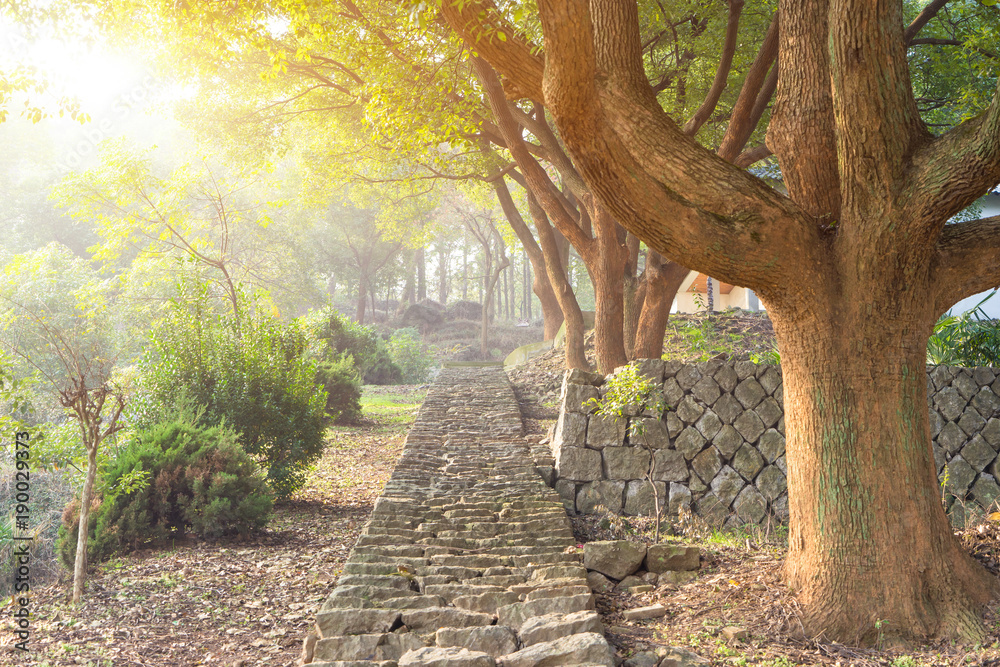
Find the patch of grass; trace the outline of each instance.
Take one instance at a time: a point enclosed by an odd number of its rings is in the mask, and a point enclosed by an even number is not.
[[[667,326],[664,347],[663,359],[691,362],[707,361],[720,355],[738,358],[757,357],[768,361],[775,348],[773,330],[765,313],[750,313],[733,309],[709,315],[703,313],[686,315],[672,315]]]
[[[415,413],[419,408],[426,396],[426,390],[420,390],[414,389],[389,393],[373,393],[370,386],[365,385],[361,400],[362,413],[367,417],[387,426],[406,425],[411,424]]]

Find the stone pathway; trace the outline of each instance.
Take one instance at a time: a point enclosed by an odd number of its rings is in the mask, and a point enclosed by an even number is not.
[[[407,438],[403,454],[374,509],[370,523],[352,551],[339,582],[316,616],[316,635],[307,638],[302,659],[314,667],[527,667],[537,665],[614,666],[614,651],[606,641],[580,554],[575,552],[571,527],[559,495],[543,483],[523,438],[520,411],[506,376],[496,368],[445,368],[431,389]]]

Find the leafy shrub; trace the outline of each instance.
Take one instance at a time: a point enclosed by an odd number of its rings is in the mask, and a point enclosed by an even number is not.
[[[347,357],[334,361],[321,361],[317,366],[316,382],[324,387],[327,393],[326,412],[335,422],[344,423],[356,423],[362,418],[360,402],[361,389],[356,370]]]
[[[927,363],[972,367],[979,366],[1000,366],[1000,322],[989,318],[981,306],[996,294],[995,289],[972,309],[958,316],[947,313],[938,320],[928,341],[927,356]]]
[[[324,443],[326,397],[322,388],[315,384],[316,366],[306,358],[307,338],[297,322],[285,324],[260,312],[221,316],[211,311],[204,299],[195,299],[191,305],[174,304],[167,318],[153,333],[151,348],[140,363],[137,398],[133,403],[133,418],[141,427],[167,420],[187,403],[204,410],[201,423],[209,425],[225,424],[237,433],[239,444],[266,467],[268,482],[279,498],[289,496],[304,484],[306,471],[321,455]]]
[[[385,344],[372,327],[358,324],[346,316],[333,312],[320,328],[319,337],[327,342],[328,348],[322,358],[328,361],[350,357],[365,383],[382,385],[399,383],[403,373],[390,356]]]
[[[205,538],[236,534],[244,535],[260,530],[266,523],[273,505],[273,497],[258,467],[239,446],[235,432],[223,427],[198,425],[189,413],[172,420],[158,424],[140,433],[118,458],[101,472],[99,487],[104,498],[91,514],[88,562],[98,562],[116,553],[125,553],[146,545],[161,546],[190,529]],[[79,501],[73,501],[64,513],[58,544],[60,558],[67,567],[72,567],[76,554],[79,519]]]
[[[423,343],[416,329],[407,327],[397,330],[392,335],[388,344],[388,352],[392,359],[401,370],[402,382],[406,384],[417,384],[425,381],[434,362],[434,358],[432,354]]]

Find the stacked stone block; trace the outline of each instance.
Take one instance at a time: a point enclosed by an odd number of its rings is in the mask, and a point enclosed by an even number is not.
[[[606,511],[628,515],[651,515],[654,510],[654,490],[649,481],[650,472],[663,508],[674,515],[685,506],[717,525],[788,519],[781,367],[744,361],[712,361],[694,364],[645,359],[637,363],[642,373],[660,385],[667,409],[659,420],[647,411],[632,410],[627,418],[618,421],[593,415],[586,401],[606,394],[601,375],[569,370],[564,377],[560,414],[551,444],[556,470],[555,487],[568,510],[583,513]],[[966,511],[998,507],[1000,468],[1000,380],[993,368],[928,367],[928,398],[934,454],[949,509],[956,523],[963,523]],[[629,436],[630,426],[637,421],[642,423],[641,436]]]
[[[986,367],[968,368],[937,366],[928,368],[928,398],[934,457],[947,506],[955,524],[963,525],[967,515],[998,510],[1000,466],[997,454],[1000,449],[1000,382],[997,369]]]
[[[482,667],[534,665],[614,665],[614,652],[603,637],[603,629],[579,554],[575,551],[571,527],[559,498],[538,475],[523,437],[520,413],[506,377],[497,369],[445,369],[432,387],[409,434],[401,458],[345,566],[344,573],[316,616],[316,635],[305,643],[304,662],[323,667]]]

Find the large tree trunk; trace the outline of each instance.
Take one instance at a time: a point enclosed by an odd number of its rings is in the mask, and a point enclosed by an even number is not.
[[[790,519],[789,553],[786,563],[786,579],[802,604],[803,625],[808,636],[822,633],[839,641],[873,643],[880,634],[907,638],[956,637],[975,641],[983,637],[980,608],[998,592],[997,580],[963,550],[944,513],[931,444],[926,394],[926,342],[935,318],[930,299],[912,286],[901,294],[872,299],[869,286],[857,283],[858,291],[798,309],[780,303],[768,305],[782,354]]]
[[[74,603],[80,602],[86,580],[87,562],[87,545],[89,534],[89,516],[97,467],[96,458],[98,445],[96,443],[88,447],[88,463],[85,480],[81,493],[81,501],[78,532],[78,538],[74,567],[73,590],[72,599]]]
[[[872,641],[876,638],[980,640],[985,632],[977,612],[999,591],[997,581],[962,551],[940,506],[928,426],[924,354],[934,318],[959,300],[1000,283],[1000,216],[951,225],[945,222],[1000,182],[1000,86],[985,112],[935,137],[920,119],[907,64],[902,1],[779,0],[780,25],[777,88],[766,145],[778,156],[787,196],[730,163],[739,147],[716,156],[683,133],[661,108],[646,76],[639,8],[636,2],[538,0],[546,53],[541,57],[511,30],[507,41],[474,39],[497,18],[490,2],[442,3],[442,13],[503,76],[508,92],[544,103],[590,189],[620,222],[659,252],[714,278],[753,289],[767,301],[783,358],[791,528],[787,576],[798,595],[804,633],[840,642]]]
[[[663,353],[663,343],[671,306],[676,294],[690,270],[674,262],[667,261],[655,251],[649,250],[643,280],[645,287],[645,296],[636,334],[633,358],[659,358]]]

